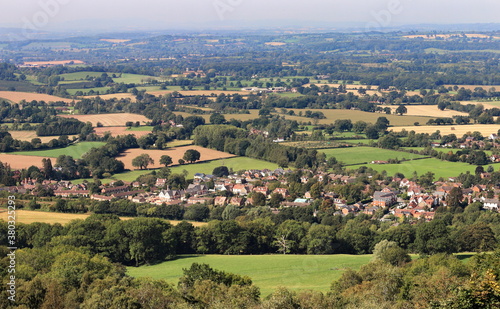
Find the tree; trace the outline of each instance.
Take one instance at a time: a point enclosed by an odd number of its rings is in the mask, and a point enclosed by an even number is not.
[[[378,139],[379,137],[379,130],[374,126],[370,125],[366,127],[365,132],[367,138],[370,139]]]
[[[170,156],[166,155],[162,155],[160,158],[160,159],[159,163],[163,165],[165,165],[165,167],[166,167],[171,164],[173,163],[172,158]]]
[[[146,169],[150,164],[154,164],[154,160],[147,154],[141,154],[132,160],[132,164],[134,167],[138,167],[141,169]]]
[[[215,113],[210,116],[209,121],[212,124],[224,124],[226,123],[226,119],[225,119],[224,115],[217,113]]]
[[[404,105],[400,104],[402,105],[399,105],[397,109],[395,110],[396,114],[398,114],[402,116],[403,114],[407,113],[407,109]]]
[[[385,117],[378,117],[376,123],[375,122],[375,127],[380,131],[384,131],[388,128],[390,124],[389,120]]]
[[[213,175],[217,177],[224,177],[229,175],[229,169],[225,166],[221,166],[214,168],[214,170],[212,172]]]
[[[405,250],[398,246],[396,242],[387,240],[383,240],[376,244],[373,253],[373,260],[381,260],[394,266],[400,266],[411,261],[411,258]]]
[[[184,160],[188,162],[192,163],[199,160],[201,155],[199,151],[193,149],[189,149],[184,153],[183,158]]]
[[[461,187],[454,187],[454,189],[453,187],[448,195],[447,194],[446,201],[448,207],[456,207],[461,206],[461,203],[463,199],[463,195]]]

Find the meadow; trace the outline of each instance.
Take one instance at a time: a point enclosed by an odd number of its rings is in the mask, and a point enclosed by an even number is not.
[[[97,148],[101,147],[107,143],[101,142],[82,142],[63,148],[52,149],[44,150],[40,150],[24,151],[12,153],[14,155],[34,156],[43,157],[52,157],[56,158],[62,155],[67,155],[71,156],[75,159],[79,159],[87,152],[92,148]],[[55,162],[52,163],[55,164]]]
[[[330,288],[332,281],[338,279],[345,270],[349,268],[357,270],[363,265],[367,264],[372,259],[372,255],[340,255],[254,255],[250,256],[244,255],[233,256],[221,255],[203,255],[181,256],[177,259],[150,266],[128,267],[126,272],[133,277],[150,277],[156,279],[163,279],[177,286],[178,279],[183,275],[182,269],[190,267],[192,263],[202,263],[209,264],[212,268],[250,277],[255,285],[260,287],[262,298],[270,294],[280,285],[294,291],[309,289],[327,292]]]
[[[483,136],[487,136],[493,133],[497,134],[500,127],[499,125],[491,124],[471,124],[469,125],[464,125],[430,126],[409,126],[389,127],[388,130],[390,131],[399,132],[403,130],[410,131],[415,131],[415,133],[427,133],[431,134],[437,131],[440,131],[440,134],[443,135],[455,134],[457,137],[461,137],[465,134],[469,134],[472,132],[476,131],[480,132]]]
[[[401,173],[406,177],[411,177],[415,171],[419,176],[429,172],[433,172],[436,180],[442,177],[445,179],[449,177],[454,177],[459,176],[460,173],[464,173],[468,171],[474,173],[476,166],[467,163],[443,161],[435,158],[427,158],[427,159],[408,161],[397,164],[364,164],[349,166],[350,169],[356,169],[362,166],[366,166],[371,168],[380,172],[385,170],[388,176],[392,176],[397,173]],[[493,164],[494,167],[500,166],[497,164]]]
[[[409,153],[385,149],[369,147],[352,147],[348,148],[342,148],[322,149],[318,151],[326,154],[327,158],[331,157],[335,157],[339,161],[345,164],[358,164],[369,163],[372,161],[379,160],[386,161],[390,159],[411,159],[424,158],[425,156]]]

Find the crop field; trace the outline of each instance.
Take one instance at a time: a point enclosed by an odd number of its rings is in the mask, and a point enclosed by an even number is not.
[[[442,111],[437,108],[437,105],[404,105],[407,109],[407,113],[404,115],[413,116],[418,116],[441,117],[451,117],[460,115],[464,116],[468,116],[468,113],[460,112],[452,110],[446,110]],[[395,105],[379,105],[383,108],[386,107],[390,107],[393,112],[399,107]]]
[[[146,135],[152,131],[151,128],[149,131],[146,129],[151,127],[145,126],[140,127],[136,128],[132,128],[135,129],[143,128],[146,130],[130,130],[126,127],[120,126],[122,127],[98,127],[94,128],[94,130],[96,134],[101,136],[105,134],[106,132],[110,132],[113,136],[124,135],[132,134],[136,136],[138,138],[143,136]]]
[[[17,170],[27,168],[33,165],[39,167],[39,168],[43,167],[42,161],[43,157],[38,157],[23,155],[19,155],[0,153],[0,162],[9,164],[12,169]],[[50,160],[55,164],[57,158],[54,157]]]
[[[458,176],[461,173],[469,172],[474,173],[476,166],[460,162],[455,162],[443,161],[433,158],[426,159],[403,162],[400,164],[366,164],[351,166],[348,167],[351,169],[356,169],[362,166],[366,166],[371,168],[380,172],[384,170],[387,171],[387,175],[392,176],[396,173],[401,173],[406,177],[411,177],[415,171],[419,176],[429,172],[435,173],[435,181],[441,177],[445,178]],[[498,164],[493,164],[496,170],[500,165]]]
[[[142,115],[129,113],[115,113],[113,114],[102,114],[80,115],[62,115],[59,117],[70,118],[74,118],[79,120],[83,122],[91,122],[93,126],[97,126],[97,122],[100,122],[104,127],[108,127],[125,126],[125,123],[130,121],[134,122],[138,121],[143,124],[151,120]]]
[[[30,102],[34,100],[39,101],[51,102],[62,101],[66,103],[71,103],[75,101],[72,99],[63,98],[46,94],[34,93],[25,92],[7,91],[0,91],[0,98],[3,98],[13,102],[18,103],[23,100]]]
[[[75,159],[79,159],[87,152],[92,148],[97,148],[102,146],[107,143],[101,142],[82,142],[63,148],[43,150],[24,151],[11,153],[17,155],[31,156],[44,157],[53,157],[57,158],[61,155],[67,155],[71,156]],[[55,164],[55,162],[52,163]]]
[[[461,101],[460,103],[463,105],[471,104],[478,105],[480,104],[484,106],[484,108],[490,109],[493,108],[499,108],[500,106],[500,101]],[[498,86],[497,89],[500,89],[500,86]]]
[[[153,165],[148,166],[148,168],[159,168],[163,166],[159,162],[161,155],[167,155],[171,157],[173,161],[173,164],[177,164],[178,160],[182,158],[186,150],[190,149],[194,149],[200,152],[201,156],[199,161],[206,161],[234,157],[234,155],[227,153],[198,146],[193,145],[191,146],[186,146],[171,148],[164,150],[155,150],[133,149],[129,149],[124,152],[115,158],[125,163],[125,168],[132,170],[136,168],[132,164],[132,160],[136,157],[142,154],[148,154],[154,161]]]
[[[44,143],[48,142],[53,139],[58,139],[58,136],[43,136],[41,137],[37,136],[36,131],[9,131],[13,138],[19,140],[32,142],[30,141],[34,138],[40,138],[40,140]],[[68,135],[69,139],[73,139],[71,138],[77,135]]]
[[[35,222],[39,222],[53,224],[58,223],[64,225],[76,219],[84,220],[91,215],[90,213],[86,214],[80,214],[58,213],[42,211],[16,210],[16,222],[21,223],[29,224]],[[0,212],[0,219],[6,221],[8,216],[7,212],[3,208]],[[199,226],[206,225],[206,223],[202,222],[189,222],[195,226]],[[180,221],[176,220],[165,220],[176,226]],[[120,217],[121,220],[129,220],[135,218],[129,217]]]
[[[465,133],[466,134],[476,131],[480,132],[483,136],[487,136],[493,133],[497,133],[500,128],[500,125],[490,124],[473,124],[469,125],[464,125],[430,126],[409,126],[391,127],[387,130],[397,132],[404,130],[409,131],[413,130],[417,133],[427,133],[431,134],[439,130],[441,135],[445,135],[454,134],[458,137],[462,137]]]
[[[24,62],[24,65],[30,65],[34,66],[45,65],[58,65],[77,64],[84,64],[84,62],[80,60],[64,60],[62,61],[42,61],[28,62]]]
[[[330,288],[332,281],[338,279],[345,270],[349,268],[357,270],[362,266],[370,262],[372,255],[340,255],[239,255],[235,256],[219,255],[182,256],[177,259],[150,266],[128,267],[126,272],[133,277],[150,277],[156,279],[164,279],[177,286],[178,279],[183,275],[182,269],[190,267],[192,263],[209,264],[212,268],[250,277],[255,285],[260,288],[262,298],[270,294],[280,285],[294,291],[309,289],[327,292]]]
[[[223,159],[206,162],[183,165],[179,165],[171,167],[172,173],[182,173],[185,169],[188,173],[188,177],[192,177],[196,173],[212,174],[213,169],[220,166],[225,166],[234,171],[253,169],[268,169],[273,170],[278,168],[277,164],[261,160],[245,157],[233,157],[231,158]]]
[[[324,153],[329,157],[334,157],[345,164],[355,164],[370,163],[371,161],[378,160],[386,161],[390,159],[409,159],[424,158],[425,156],[409,153],[385,149],[369,147],[353,147],[349,148],[343,148],[323,149],[317,150]]]
[[[330,124],[339,119],[351,119],[352,123],[360,120],[371,123],[375,123],[378,117],[386,117],[390,121],[390,125],[395,126],[413,125],[416,121],[423,125],[431,118],[422,116],[408,116],[390,115],[379,113],[373,113],[354,110],[334,109],[288,109],[294,111],[297,116],[301,111],[303,115],[308,110],[312,112],[320,111],[325,115],[326,119],[320,119],[318,123],[321,124]],[[288,119],[303,122],[313,121],[313,119],[304,117],[294,116],[284,116]]]

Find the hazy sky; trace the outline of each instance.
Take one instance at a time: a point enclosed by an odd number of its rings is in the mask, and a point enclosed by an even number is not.
[[[347,1],[327,0],[310,0],[306,1],[288,0],[181,0],[177,1],[167,0],[123,0],[119,1],[103,0],[20,0],[18,1],[2,1],[0,12],[0,25],[15,27],[35,27],[42,30],[64,27],[79,26],[85,21],[89,27],[105,25],[110,29],[136,28],[138,27],[159,29],[197,27],[213,27],[238,24],[240,21],[242,26],[265,26],[271,24],[282,25],[306,26],[313,22],[333,25],[340,23],[356,22],[367,27],[377,27],[396,26],[404,24],[439,23],[500,23],[500,1],[496,0],[356,0]]]

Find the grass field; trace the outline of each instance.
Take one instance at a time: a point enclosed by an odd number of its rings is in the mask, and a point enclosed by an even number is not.
[[[323,149],[318,151],[325,153],[327,157],[334,157],[338,160],[346,164],[359,164],[376,160],[381,160],[386,161],[390,159],[408,159],[423,158],[424,156],[415,154],[385,149],[369,147],[353,147],[349,148],[343,148]]]
[[[474,173],[476,166],[467,164],[468,163],[443,161],[433,158],[426,159],[403,162],[400,164],[385,164],[381,165],[375,164],[365,164],[349,166],[350,169],[356,169],[362,166],[367,166],[378,171],[387,171],[387,175],[392,176],[396,173],[401,173],[406,177],[411,177],[415,171],[419,176],[429,172],[435,173],[435,181],[441,177],[445,178],[458,176],[460,173],[464,173],[467,171]],[[498,164],[493,164],[496,170],[500,165]]]
[[[371,123],[375,123],[378,117],[386,117],[390,121],[390,125],[395,126],[405,126],[413,125],[416,121],[424,125],[429,119],[429,117],[419,116],[408,116],[390,115],[378,113],[372,113],[355,110],[331,109],[288,109],[294,111],[297,116],[301,111],[303,115],[308,110],[315,112],[320,111],[325,115],[326,119],[320,119],[318,124],[329,124],[338,119],[350,119],[353,123],[360,120]],[[308,118],[296,116],[290,116],[284,115],[287,119],[300,121],[301,122],[313,121],[313,118]]]
[[[67,155],[71,156],[75,159],[79,159],[87,152],[93,147],[97,148],[102,146],[107,143],[101,142],[81,142],[76,144],[63,148],[44,150],[26,151],[11,153],[17,155],[34,156],[43,157],[58,157],[61,155]]]
[[[268,169],[273,170],[278,168],[277,164],[261,160],[245,157],[234,157],[231,158],[216,160],[208,162],[191,164],[179,166],[175,166],[171,168],[173,173],[181,173],[185,169],[188,173],[188,177],[192,177],[196,173],[200,173],[211,174],[214,168],[221,166],[226,166],[234,171],[253,169]]]
[[[137,127],[131,127],[127,128],[127,131],[146,131],[151,132],[153,128],[153,126],[141,126]]]
[[[238,274],[250,276],[256,286],[260,287],[262,297],[269,295],[279,286],[283,286],[295,291],[309,289],[327,292],[333,280],[338,279],[347,268],[357,269],[371,261],[372,255],[338,255],[256,255],[248,256],[244,255],[236,256],[217,255],[183,256],[178,259],[151,266],[133,267],[127,268],[128,274],[133,277],[150,277],[156,279],[165,279],[169,282],[176,285],[183,273],[182,269],[190,267],[192,263],[205,263],[216,269]]]
[[[52,224],[59,223],[63,225],[68,223],[73,220],[80,219],[84,220],[92,214],[76,214],[60,213],[41,211],[17,210],[16,213],[16,222],[21,223],[29,224],[35,222],[39,222]],[[5,209],[0,209],[0,219],[6,221],[7,221],[8,213]],[[201,226],[207,224],[203,222],[189,222],[196,226]],[[171,224],[175,225],[181,222],[177,220],[168,220]],[[129,220],[135,218],[129,217],[120,217],[121,220]]]

